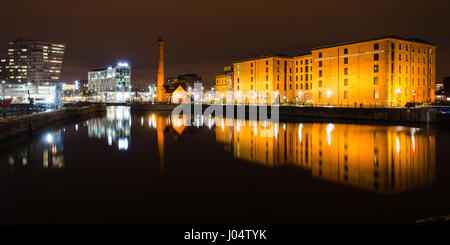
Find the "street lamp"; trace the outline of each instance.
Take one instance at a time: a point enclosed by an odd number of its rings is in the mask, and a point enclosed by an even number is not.
[[[401,89],[399,88],[397,88],[395,92],[396,92],[397,96],[397,102],[398,106],[400,106],[400,102],[401,104],[400,99]]]

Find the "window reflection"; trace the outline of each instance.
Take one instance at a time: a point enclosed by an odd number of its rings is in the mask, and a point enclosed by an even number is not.
[[[92,119],[87,121],[86,124],[88,128],[88,136],[92,138],[102,139],[106,140],[109,146],[116,145],[117,149],[121,151],[127,151],[131,142],[130,143],[131,122],[132,124],[130,108],[120,106],[112,107],[107,107],[106,117]]]
[[[298,124],[290,123],[269,125],[272,123],[235,120],[233,126],[224,126],[222,118],[216,118],[216,124],[221,126],[215,128],[217,142],[223,143],[228,151],[232,151],[235,157],[241,159],[271,167],[295,166],[309,170],[313,176],[329,181],[383,193],[397,193],[435,183],[435,136],[428,136],[423,130],[403,127],[334,124]],[[271,127],[274,137],[267,137],[261,132]]]

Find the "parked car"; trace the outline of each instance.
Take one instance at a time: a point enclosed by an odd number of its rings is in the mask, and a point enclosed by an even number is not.
[[[405,107],[410,108],[415,108],[416,107],[416,103],[412,102],[407,102],[409,103],[406,103]]]

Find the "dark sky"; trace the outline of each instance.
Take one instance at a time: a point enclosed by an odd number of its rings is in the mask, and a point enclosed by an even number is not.
[[[339,42],[366,39],[388,34],[401,36],[407,38],[420,38],[437,44],[438,81],[444,76],[450,76],[450,0],[408,0],[350,0],[346,1],[320,0],[309,0],[233,1],[201,1],[103,0],[79,1],[59,0],[0,0],[0,15],[2,20],[0,35],[0,55],[5,56],[7,52],[7,42],[20,37],[62,42],[67,45],[61,80],[69,82],[79,79],[87,79],[87,72],[94,68],[115,64],[120,60],[127,60],[132,66],[133,84],[141,87],[156,80],[157,38],[162,34],[166,42],[166,77],[191,72],[201,75],[209,86],[214,79],[214,75],[223,72],[223,66],[229,65],[234,60],[265,54],[280,53],[291,55],[303,53],[314,47]]]

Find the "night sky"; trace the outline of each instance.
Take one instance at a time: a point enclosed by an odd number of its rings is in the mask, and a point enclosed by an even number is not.
[[[444,76],[450,76],[450,1],[388,0],[351,0],[347,1],[325,0],[304,1],[300,0],[253,1],[181,1],[93,0],[89,1],[47,0],[0,0],[0,15],[2,20],[0,39],[0,56],[7,56],[7,42],[18,37],[62,42],[67,45],[62,74],[62,81],[71,82],[77,79],[87,79],[87,72],[92,69],[115,64],[119,61],[127,61],[132,65],[133,86],[143,87],[156,80],[157,52],[157,39],[161,34],[166,42],[166,77],[192,72],[198,74],[204,78],[206,88],[211,86],[215,75],[223,72],[223,67],[238,59],[277,53],[295,55],[306,52],[315,47],[333,43],[366,39],[386,35],[396,35],[407,38],[419,38],[437,44],[437,69],[438,81]]]

